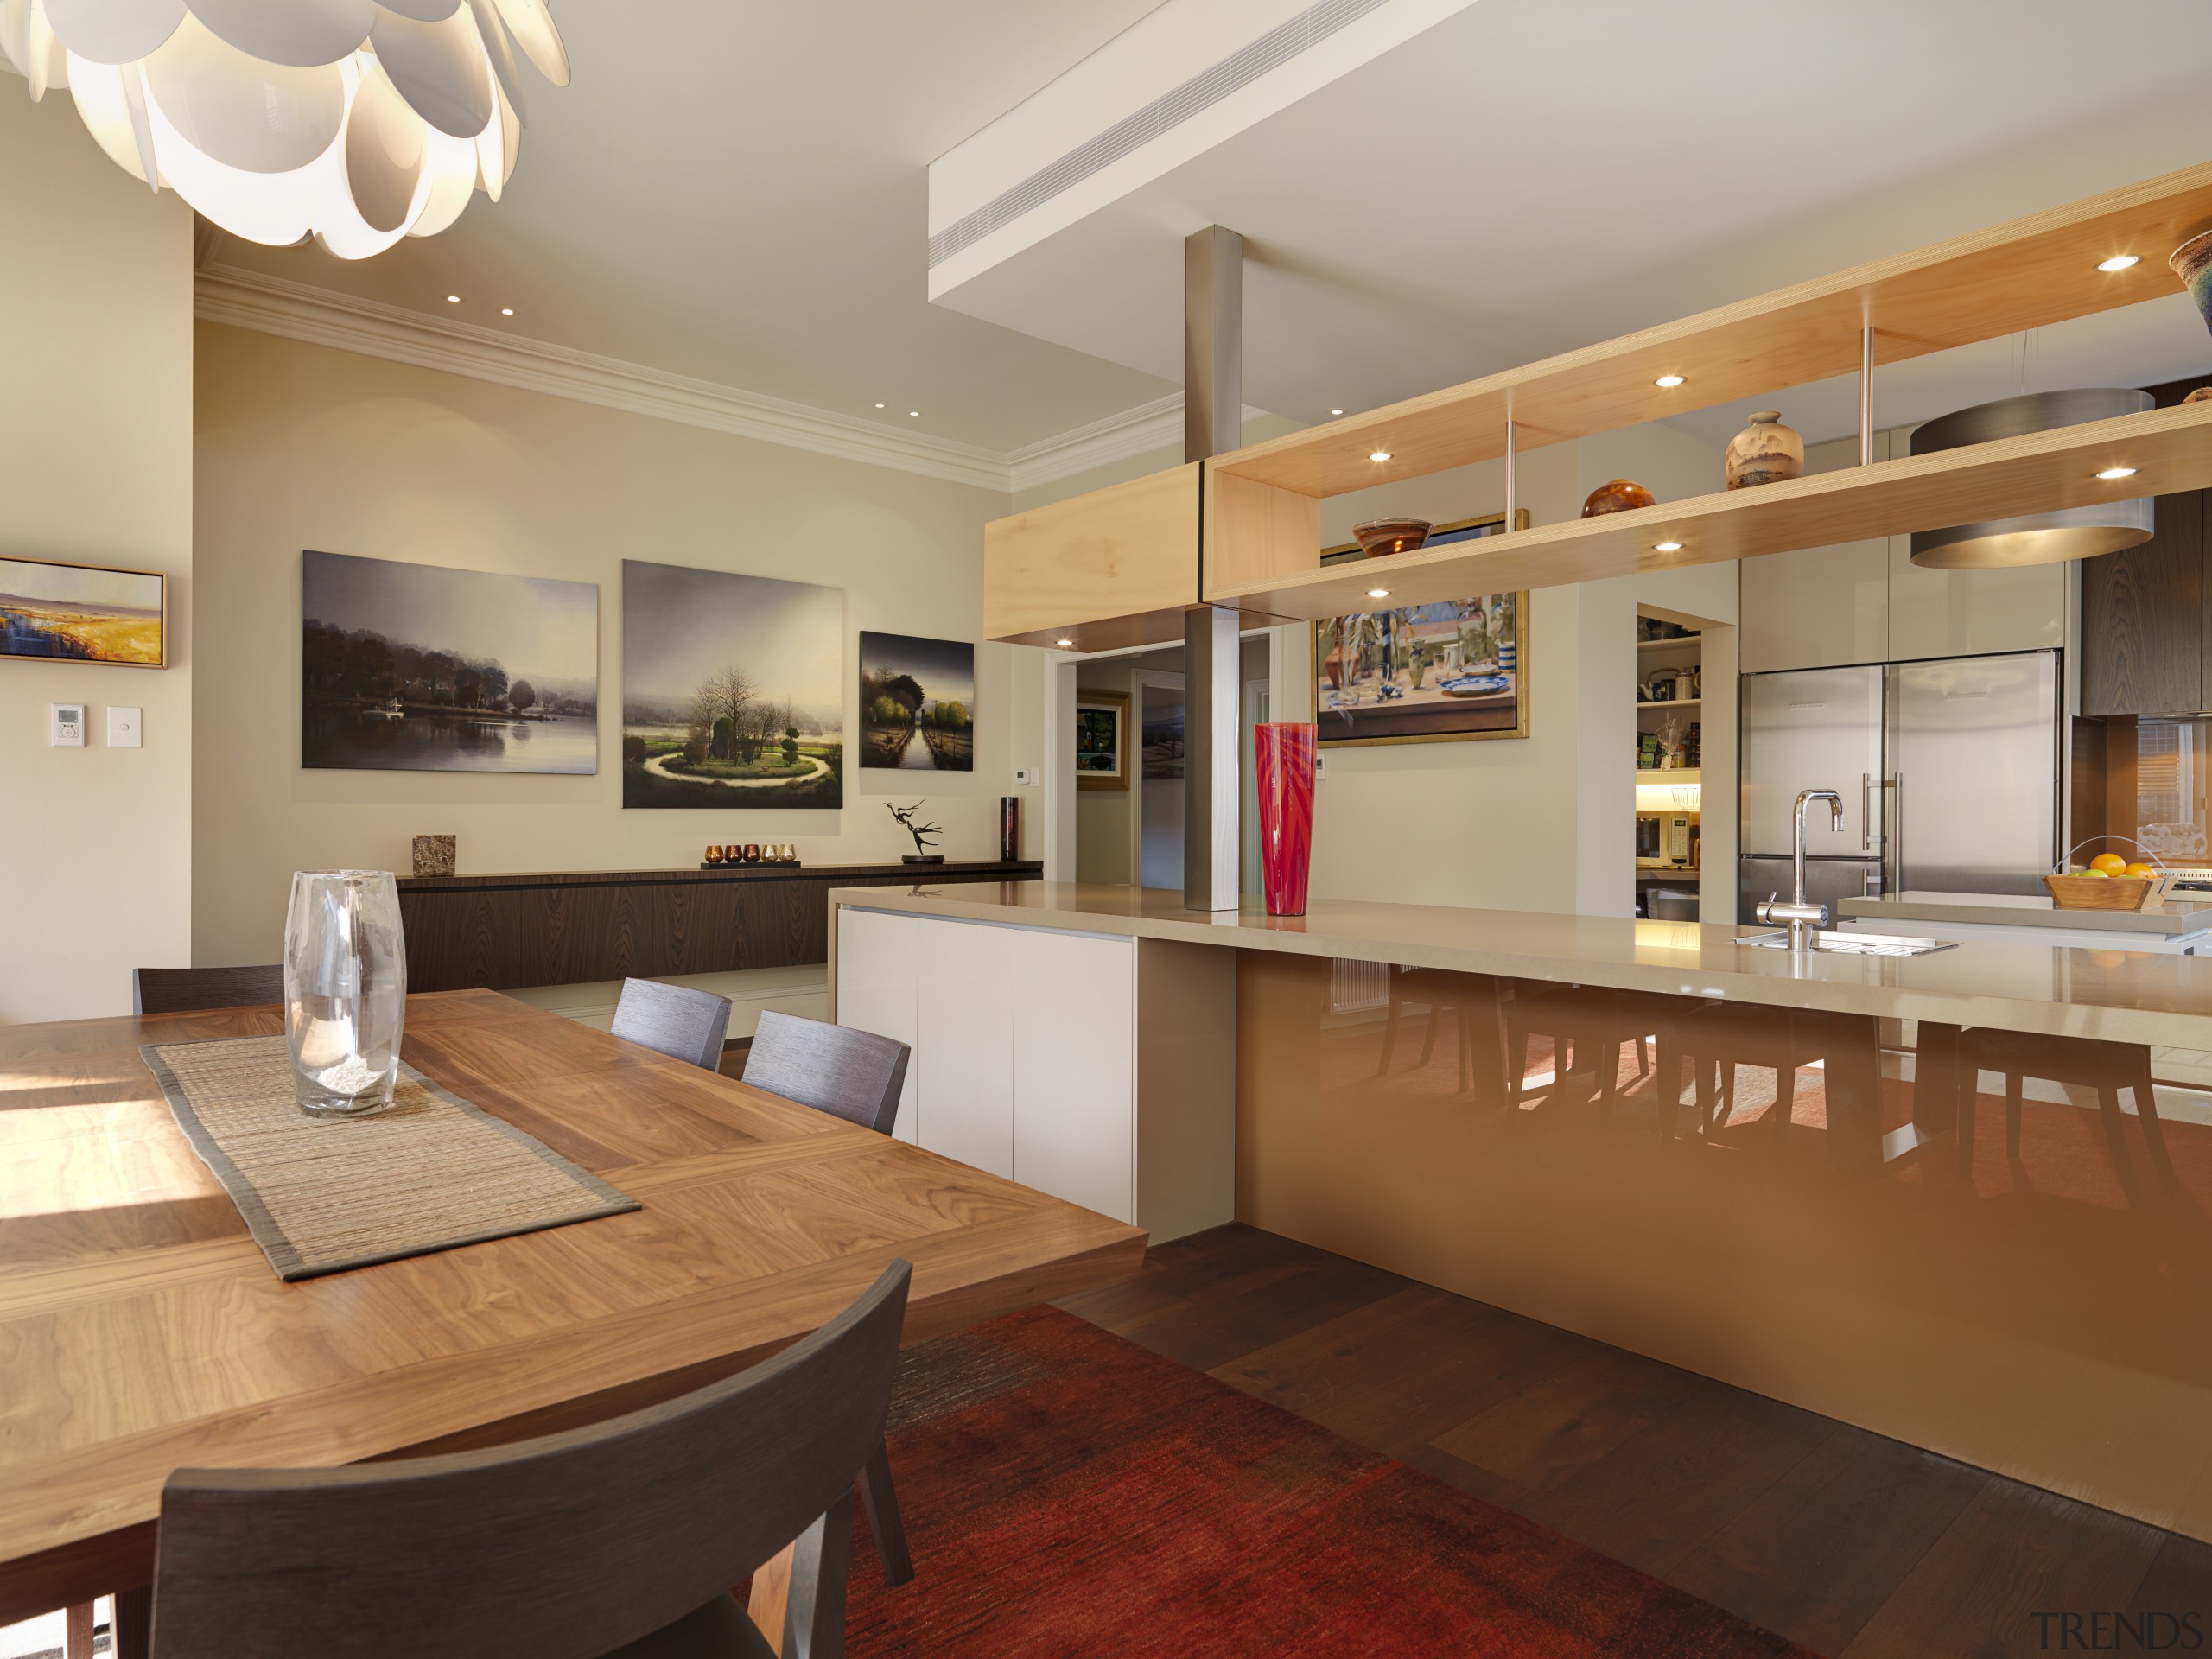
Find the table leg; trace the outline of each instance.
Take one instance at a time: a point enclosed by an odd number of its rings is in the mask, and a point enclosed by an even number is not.
[[[1924,1145],[1933,1135],[1956,1128],[1961,1090],[1974,1087],[1977,1079],[1962,1075],[1960,1059],[1961,1027],[1923,1020],[1918,1023],[1913,1096],[1913,1125],[1917,1141]]]
[[[95,1604],[87,1602],[67,1607],[65,1617],[65,1659],[92,1659],[95,1637]]]
[[[1850,1168],[1878,1168],[1882,1158],[1880,1065],[1878,1024],[1872,1017],[1845,1014],[1799,1015],[1820,1034],[1815,1044],[1824,1058],[1830,1147]]]
[[[750,1618],[774,1651],[782,1655],[796,1545],[796,1541],[753,1572],[747,1610]]]
[[[152,1618],[152,1590],[150,1585],[118,1592],[113,1598],[113,1628],[111,1652],[115,1659],[150,1659],[150,1635]]]

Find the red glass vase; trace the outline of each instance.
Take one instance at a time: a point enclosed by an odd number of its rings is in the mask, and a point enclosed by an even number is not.
[[[1306,723],[1264,723],[1255,725],[1255,775],[1265,908],[1268,915],[1300,916],[1306,912],[1312,839],[1316,726]]]

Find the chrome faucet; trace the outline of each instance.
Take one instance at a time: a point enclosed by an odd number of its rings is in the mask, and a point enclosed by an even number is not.
[[[1793,868],[1795,890],[1792,901],[1780,902],[1776,893],[1755,906],[1755,918],[1763,923],[1788,925],[1789,947],[1794,953],[1811,948],[1815,931],[1827,926],[1832,919],[1827,906],[1807,902],[1805,861],[1805,820],[1808,806],[1815,800],[1824,800],[1830,804],[1833,825],[1841,827],[1844,813],[1841,798],[1833,790],[1807,790],[1797,796],[1793,810]]]

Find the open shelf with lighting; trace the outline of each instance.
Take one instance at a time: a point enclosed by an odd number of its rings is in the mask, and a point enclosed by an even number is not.
[[[1020,613],[1030,626],[988,626],[994,639],[1105,640],[1108,633],[1160,633],[1178,624],[1160,599],[1193,578],[1199,601],[1282,618],[1315,619],[1369,609],[1378,596],[1405,605],[1747,557],[2212,485],[2212,408],[2199,404],[2108,420],[1394,556],[1386,566],[1321,567],[1319,504],[1325,499],[1784,389],[2155,299],[2177,291],[2164,256],[2212,220],[2210,162],[1526,365],[1222,454],[1200,468],[1196,532],[1139,540],[1115,524],[1130,486],[1056,505],[1051,523],[1000,521],[986,554],[986,612]],[[2094,476],[2113,466],[2135,469],[2123,480]],[[1136,568],[1170,579],[1132,584]]]

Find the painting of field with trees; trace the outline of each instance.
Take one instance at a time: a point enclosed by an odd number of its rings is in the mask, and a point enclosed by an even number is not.
[[[0,657],[35,658],[158,667],[165,665],[165,579],[161,574],[0,557]]]
[[[865,769],[968,772],[973,770],[975,698],[974,647],[970,643],[864,632],[859,635],[861,667],[860,702],[862,731],[861,766]]]
[[[839,808],[843,804],[843,591],[814,584],[627,560],[623,563],[623,775],[625,807]]]
[[[321,769],[388,769],[589,774],[597,772],[598,590],[596,584],[456,569],[308,550],[302,558],[302,766]]]

